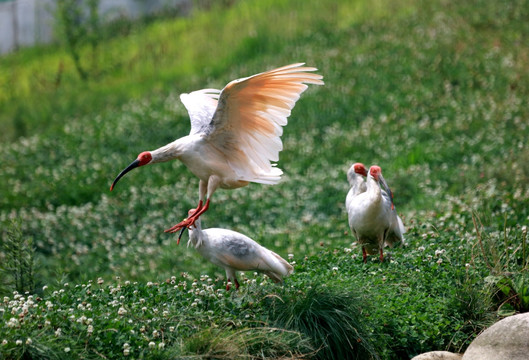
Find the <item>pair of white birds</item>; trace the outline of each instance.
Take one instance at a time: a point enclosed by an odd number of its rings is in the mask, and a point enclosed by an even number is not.
[[[303,66],[305,63],[297,63],[229,82],[222,90],[204,89],[179,96],[190,116],[191,130],[189,134],[155,150],[141,152],[136,159],[116,177],[109,190],[129,171],[140,166],[177,159],[183,162],[192,173],[199,178],[199,199],[197,207],[188,212],[188,217],[165,231],[173,233],[181,230],[178,241],[186,227],[190,230],[190,242],[208,260],[225,269],[228,282],[232,281],[239,287],[235,274],[236,270],[255,270],[263,272],[276,282],[293,272],[292,266],[278,255],[240,233],[223,229],[201,229],[199,218],[209,208],[212,195],[218,188],[233,189],[245,186],[252,182],[267,184],[277,184],[283,172],[272,163],[279,160],[279,153],[282,149],[281,135],[293,108],[300,95],[308,88],[307,84],[323,85],[322,76],[313,72],[316,68]]]
[[[362,163],[354,163],[347,172],[347,178],[350,185],[350,189],[346,198],[345,205],[348,213],[349,225],[353,234],[362,248],[363,261],[367,263],[367,255],[379,253],[381,263],[383,260],[383,248],[387,245],[392,246],[403,243],[404,225],[397,213],[393,203],[393,195],[382,174],[381,168],[376,165],[371,166],[368,172]]]

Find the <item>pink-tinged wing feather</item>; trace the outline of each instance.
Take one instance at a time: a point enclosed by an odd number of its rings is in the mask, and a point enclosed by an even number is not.
[[[287,125],[287,119],[300,96],[307,88],[307,84],[323,85],[322,76],[310,72],[318,70],[312,67],[304,67],[300,63],[283,67],[249,77],[232,81],[223,89],[220,95],[217,109],[209,126],[208,139],[215,147],[224,153],[232,169],[244,180],[266,183],[278,183],[282,172],[270,162],[279,160],[279,153],[282,149],[281,135],[283,126]]]

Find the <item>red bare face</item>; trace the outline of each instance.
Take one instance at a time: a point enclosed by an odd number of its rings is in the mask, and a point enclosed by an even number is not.
[[[137,159],[139,162],[139,166],[145,165],[149,163],[152,159],[152,156],[150,152],[149,151],[145,151],[145,152],[140,153],[137,158]]]
[[[365,164],[360,163],[356,163],[353,165],[355,173],[365,176],[367,176],[367,171],[364,165]]]
[[[371,165],[370,171],[371,177],[372,175],[374,179],[378,181],[381,173],[381,168],[379,166],[375,165],[373,165],[372,167]]]

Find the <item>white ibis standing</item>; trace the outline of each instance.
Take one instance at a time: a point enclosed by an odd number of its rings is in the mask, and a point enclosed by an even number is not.
[[[350,227],[357,240],[362,247],[363,259],[365,263],[367,260],[367,254],[376,254],[378,251],[380,255],[380,261],[383,261],[383,248],[386,244],[392,246],[403,241],[402,235],[405,230],[403,224],[394,207],[392,199],[392,194],[382,174],[380,166],[372,165],[367,174],[366,190],[350,197],[346,201]],[[361,174],[365,173],[365,166],[362,171],[361,164],[354,168],[356,174]]]
[[[238,290],[239,284],[236,275],[236,271],[258,271],[265,274],[277,283],[282,282],[283,277],[287,276],[293,272],[293,268],[289,263],[276,253],[262,246],[250,238],[238,232],[226,229],[218,228],[211,228],[202,230],[200,219],[196,218],[194,224],[189,227],[189,238],[188,245],[193,245],[198,252],[206,259],[212,263],[225,269],[228,283],[225,290],[230,290],[229,282],[233,282]],[[189,218],[193,215],[196,209],[192,209],[188,211]]]
[[[287,119],[300,96],[307,88],[307,84],[323,85],[322,76],[311,72],[318,70],[312,67],[304,67],[301,62],[233,81],[227,84],[223,90],[205,89],[181,95],[181,100],[189,112],[191,127],[190,134],[155,150],[140,153],[136,159],[116,177],[110,188],[111,191],[119,179],[132,169],[145,165],[176,159],[182,161],[193,174],[199,178],[199,203],[193,215],[164,231],[175,232],[190,226],[209,208],[211,196],[217,188],[233,189],[245,186],[250,182],[269,184],[275,184],[279,182],[282,171],[271,163],[279,160],[279,153],[282,149],[282,126],[287,125]]]

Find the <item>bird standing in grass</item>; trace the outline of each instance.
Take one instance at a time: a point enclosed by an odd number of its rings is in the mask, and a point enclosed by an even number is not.
[[[226,85],[223,90],[205,89],[181,95],[181,100],[189,112],[191,127],[190,134],[152,151],[145,151],[116,177],[109,190],[114,188],[119,179],[132,169],[145,165],[176,159],[182,161],[193,174],[199,178],[199,201],[194,214],[165,231],[176,232],[192,225],[209,207],[211,197],[217,188],[233,189],[245,186],[250,182],[269,184],[277,184],[283,172],[272,163],[278,160],[282,145],[280,137],[289,115],[299,97],[307,88],[307,84],[323,85],[322,76],[314,73],[318,69],[311,67],[304,67],[301,62],[233,81]]]
[[[382,174],[382,169],[378,166],[373,164],[367,173],[361,163],[358,163],[352,166],[354,171],[357,175],[367,174],[366,189],[364,192],[352,193],[346,200],[346,204],[349,220],[349,225],[358,242],[362,247],[363,261],[367,263],[367,255],[376,254],[378,251],[380,255],[380,261],[383,261],[383,247],[386,245],[393,246],[404,241],[402,235],[405,231],[402,221],[397,214],[392,200],[393,195]],[[357,177],[353,177],[356,185],[359,181]]]
[[[228,284],[226,290],[230,289],[230,281],[235,284],[236,289],[240,287],[236,275],[236,271],[258,271],[265,274],[277,283],[282,282],[283,277],[287,276],[293,272],[293,268],[289,263],[276,253],[262,246],[250,238],[238,232],[230,230],[218,228],[201,229],[201,219],[196,219],[193,225],[189,226],[189,240],[187,246],[192,245],[206,259],[212,263],[225,269]],[[196,209],[191,209],[188,213],[189,217],[193,216]]]

